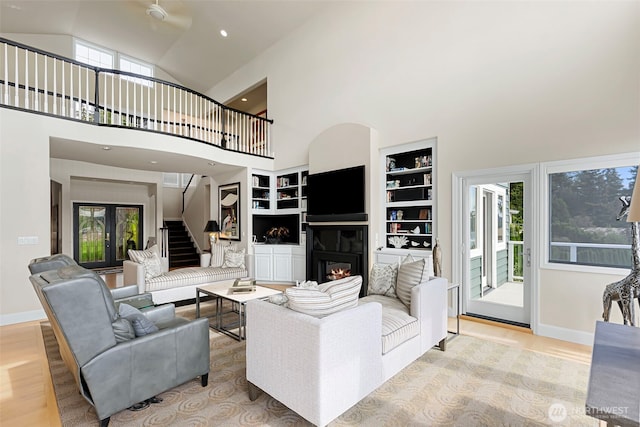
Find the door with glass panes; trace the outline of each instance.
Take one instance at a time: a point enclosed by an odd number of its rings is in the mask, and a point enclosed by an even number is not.
[[[74,259],[82,266],[88,268],[97,268],[121,266],[124,260],[128,259],[128,249],[138,250],[142,248],[143,230],[142,224],[143,214],[143,207],[139,205],[124,205],[85,203],[74,203],[73,208],[74,234]]]

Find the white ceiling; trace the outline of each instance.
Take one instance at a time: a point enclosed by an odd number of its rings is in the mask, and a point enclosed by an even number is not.
[[[316,14],[321,13],[330,2],[323,0],[288,1],[254,0],[158,0],[159,5],[170,15],[166,21],[158,21],[146,14],[146,9],[157,0],[0,0],[0,33],[70,35],[109,49],[156,65],[190,89],[204,93],[282,38],[286,36]],[[178,171],[204,173],[209,168],[207,160],[137,149],[128,149],[106,156],[93,146],[71,141],[51,140],[51,156],[54,157],[143,170],[161,170],[164,165],[170,164]],[[251,102],[243,107],[241,100],[230,105],[247,112],[251,110]],[[262,86],[257,95],[266,97],[266,86]],[[228,31],[228,38],[220,35],[220,29]],[[153,166],[148,162],[152,160],[162,160]],[[224,169],[226,165],[217,165],[217,169]]]
[[[245,0],[222,1],[216,0],[156,0],[169,14],[167,21],[161,22],[147,15],[146,10],[155,0],[0,0],[0,33],[52,34],[71,35],[101,46],[156,65],[174,77],[186,87],[204,93],[233,72],[298,27],[315,14],[319,13],[331,2],[314,0],[297,1]],[[225,29],[229,35],[225,38],[220,35],[220,29]],[[177,25],[171,21],[181,21]]]

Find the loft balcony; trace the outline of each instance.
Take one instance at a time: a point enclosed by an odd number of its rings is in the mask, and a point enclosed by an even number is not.
[[[174,83],[118,70],[101,68],[88,65],[0,37],[0,106],[13,109],[96,125],[132,129],[169,135],[195,142],[208,144],[226,150],[262,157],[273,158],[271,143],[271,128],[272,120],[229,108],[206,96]]]

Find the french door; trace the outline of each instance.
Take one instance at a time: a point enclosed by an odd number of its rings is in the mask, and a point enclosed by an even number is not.
[[[469,174],[464,178],[459,178],[458,184],[461,210],[459,229],[463,249],[458,264],[461,268],[463,311],[468,315],[481,317],[529,327],[531,323],[532,290],[531,285],[531,195],[531,184],[532,178],[530,173]]]
[[[128,256],[128,249],[140,249],[143,236],[143,207],[139,205],[125,205],[82,203],[73,203],[74,238],[74,259],[82,266],[86,268],[95,268],[120,266]]]

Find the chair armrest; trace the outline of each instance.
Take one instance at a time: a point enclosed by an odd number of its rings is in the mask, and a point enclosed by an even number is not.
[[[112,296],[114,300],[126,298],[140,295],[137,285],[129,285],[120,288],[110,289]]]
[[[138,293],[146,293],[145,276],[144,267],[143,265],[126,259],[123,263],[123,282],[125,286],[130,285],[137,285],[138,289]]]
[[[307,315],[262,300],[250,300],[246,306],[246,372],[247,380],[307,419],[318,424],[324,425],[372,391],[383,382],[381,326],[382,308],[379,303],[366,303],[320,318]]]
[[[157,306],[146,308],[141,310],[145,317],[154,323],[171,320],[175,317],[175,305],[172,303],[168,303]]]
[[[211,260],[211,253],[206,252],[202,252],[204,253],[200,254],[200,267],[206,267],[210,266]]]
[[[418,318],[420,323],[422,349],[423,353],[431,348],[447,336],[447,309],[448,303],[447,292],[448,282],[445,278],[437,277],[431,277],[426,281],[421,283],[413,288],[411,294],[411,303],[410,310],[412,316]]]

